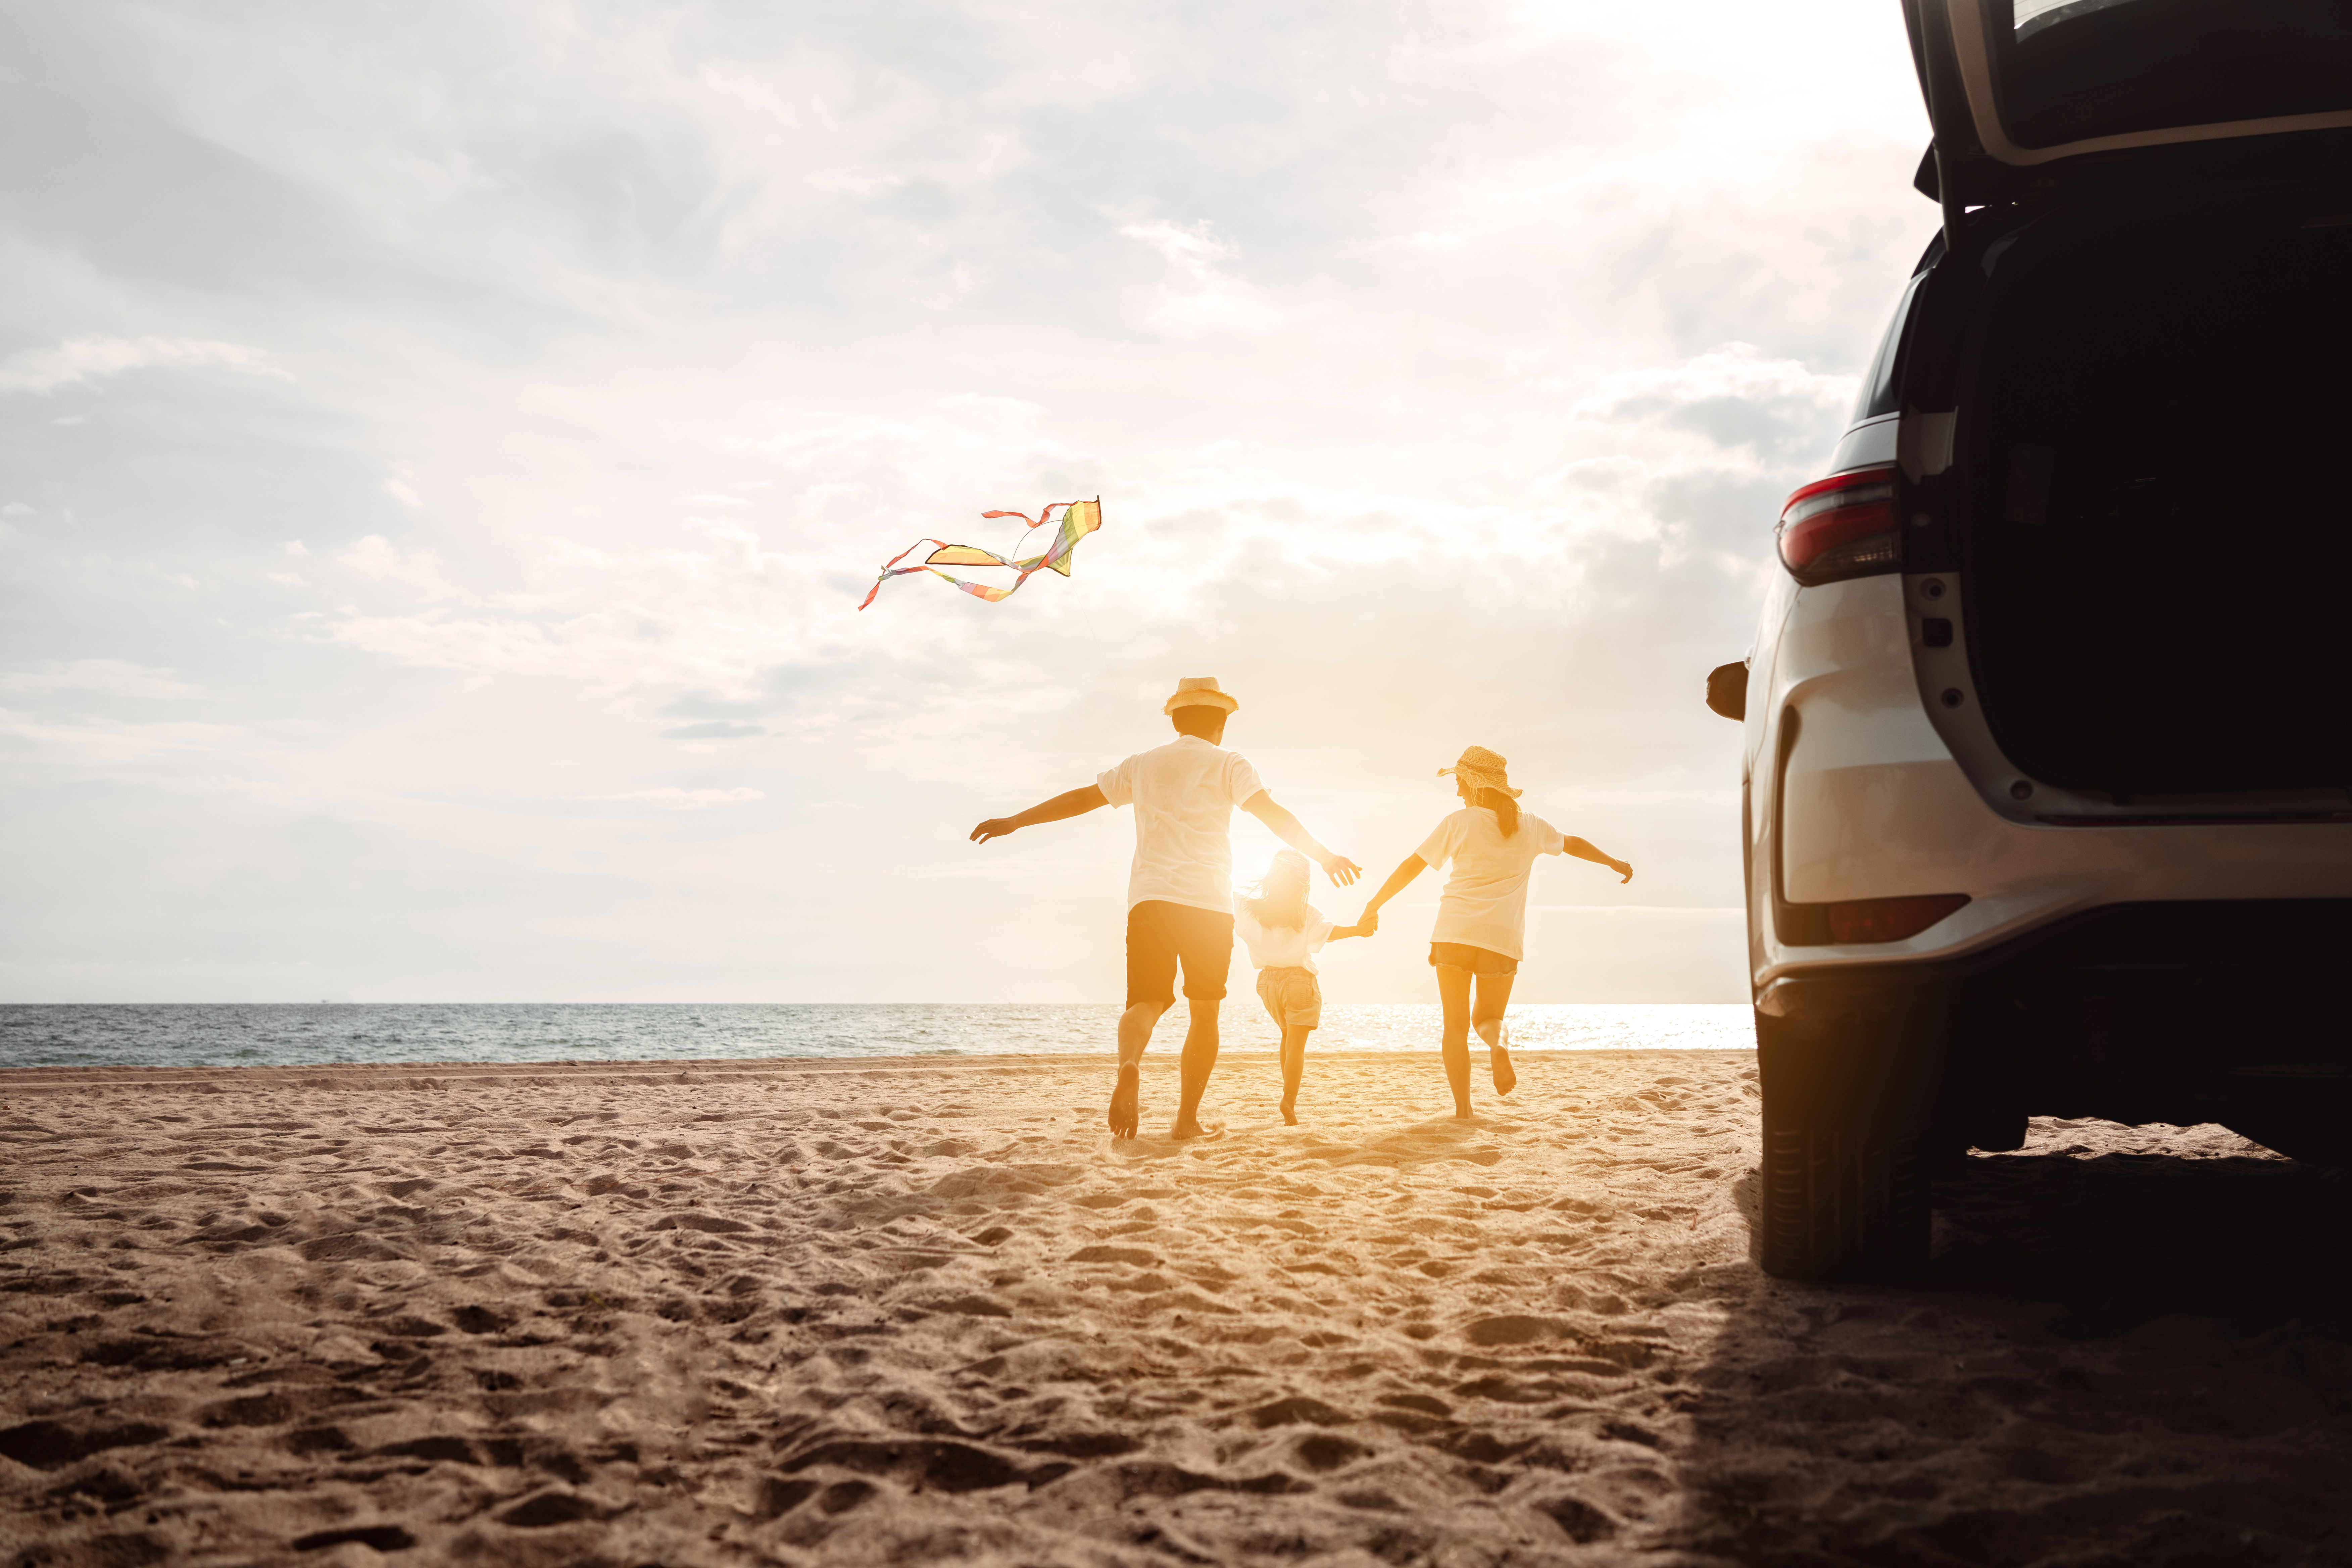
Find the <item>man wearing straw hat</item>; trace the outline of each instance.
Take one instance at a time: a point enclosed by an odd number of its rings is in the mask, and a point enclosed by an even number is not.
[[[1076,816],[1101,806],[1134,805],[1136,842],[1128,895],[1126,1005],[1118,1030],[1118,1069],[1108,1119],[1114,1138],[1134,1138],[1139,1119],[1139,1063],[1157,1021],[1174,1001],[1174,983],[1181,965],[1191,1017],[1181,1059],[1181,1100],[1172,1135],[1180,1139],[1202,1136],[1197,1110],[1219,1051],[1218,1018],[1234,943],[1229,813],[1237,805],[1324,868],[1335,885],[1350,885],[1361,868],[1326,848],[1268,795],[1250,762],[1221,745],[1226,720],[1239,705],[1212,677],[1187,677],[1162,707],[1178,735],[1174,742],[1129,757],[1087,785],[1054,797],[1013,816],[981,822],[969,836],[977,844],[1033,826]]]

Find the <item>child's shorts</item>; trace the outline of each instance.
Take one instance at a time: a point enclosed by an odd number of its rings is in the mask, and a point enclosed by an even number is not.
[[[1256,991],[1270,1016],[1278,1026],[1313,1029],[1319,1026],[1321,997],[1318,975],[1303,967],[1275,967],[1259,971]]]

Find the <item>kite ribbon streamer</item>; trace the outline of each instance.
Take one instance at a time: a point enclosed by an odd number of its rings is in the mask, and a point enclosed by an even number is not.
[[[1071,557],[1079,541],[1101,526],[1100,503],[1099,500],[1047,504],[1034,521],[1019,511],[993,510],[982,513],[983,518],[1018,517],[1030,524],[1030,531],[1048,526],[1057,510],[1060,513],[1058,530],[1053,542],[1041,554],[1008,559],[980,548],[923,538],[884,564],[875,584],[858,607],[861,611],[872,603],[882,583],[895,576],[929,570],[967,593],[993,603],[1010,596],[1037,570],[1052,570],[1066,577],[1071,576]],[[945,565],[1005,567],[1019,574],[1012,585],[1002,587],[960,579],[936,568]],[[898,563],[927,543],[939,546],[918,565],[902,567]]]

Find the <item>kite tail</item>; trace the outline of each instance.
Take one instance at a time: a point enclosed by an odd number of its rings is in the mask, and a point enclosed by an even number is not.
[[[926,568],[965,592],[988,602],[998,602],[1008,596],[1021,585],[1019,579],[1010,587],[1000,587],[961,579],[933,568]],[[1025,573],[1021,580],[1025,580]]]
[[[944,546],[944,542],[934,539],[919,539],[915,542],[885,563],[873,585],[858,607],[859,612],[870,605],[883,583],[892,577],[928,569],[922,565],[908,568],[898,568],[897,563],[926,542]]]

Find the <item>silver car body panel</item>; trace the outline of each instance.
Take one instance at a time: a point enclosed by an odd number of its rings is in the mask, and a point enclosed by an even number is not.
[[[2139,901],[2352,898],[2352,804],[2342,792],[2309,790],[2126,800],[2060,790],[2026,777],[2005,760],[1985,723],[1969,676],[1960,573],[1873,575],[1805,588],[1777,573],[1760,616],[1745,721],[1743,802],[1752,983],[1759,994],[1777,980],[1834,965],[1841,970],[1961,956],[2098,905]],[[1774,922],[1774,894],[1799,904],[1965,892],[1970,903],[1916,936],[1895,942],[1802,947],[1783,942]],[[1951,416],[1914,412],[1854,426],[1836,448],[1836,471],[1912,456],[1927,472],[1949,461]],[[1928,647],[1923,634],[1930,618],[1948,621],[1949,646]],[[1783,746],[1790,714],[1798,715],[1794,743]]]

